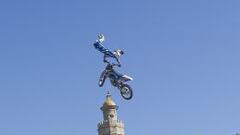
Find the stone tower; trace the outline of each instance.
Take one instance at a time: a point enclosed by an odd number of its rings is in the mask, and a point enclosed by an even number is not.
[[[114,101],[112,99],[110,94],[107,94],[106,100],[101,108],[101,109],[103,112],[103,116],[104,120],[98,124],[98,135],[124,135],[124,126],[123,122],[118,119],[117,114],[118,107]]]

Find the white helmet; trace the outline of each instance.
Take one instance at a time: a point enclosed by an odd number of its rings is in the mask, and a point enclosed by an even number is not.
[[[116,50],[115,49],[113,53],[115,53],[113,54],[119,57],[125,53],[121,50],[119,49]]]

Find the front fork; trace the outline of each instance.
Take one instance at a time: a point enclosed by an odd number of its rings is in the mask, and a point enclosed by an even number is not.
[[[105,69],[101,74],[99,80],[99,86],[102,87],[105,81],[107,72]]]

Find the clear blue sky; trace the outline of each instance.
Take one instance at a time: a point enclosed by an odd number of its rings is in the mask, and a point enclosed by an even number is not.
[[[102,120],[102,113],[99,109],[104,101],[106,91],[110,90],[113,98],[119,106],[119,118],[125,122],[126,128],[126,135],[231,135],[240,131],[240,37],[240,2],[236,0],[150,0],[146,1],[140,0],[68,0],[43,0],[39,1],[25,0],[0,0],[0,7],[0,130],[0,135],[97,135],[96,124]],[[106,37],[105,46],[111,49],[120,48],[126,51],[122,59],[123,66],[119,71],[133,77],[135,81],[129,82],[134,90],[134,98],[130,101],[126,101],[121,98],[119,92],[108,83],[102,88],[97,87],[98,77],[105,66],[102,62],[102,55],[93,48],[92,44],[99,32],[104,33]]]

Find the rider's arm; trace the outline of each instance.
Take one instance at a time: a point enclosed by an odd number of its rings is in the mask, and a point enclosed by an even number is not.
[[[121,67],[120,59],[117,57],[115,57],[116,60],[118,64],[116,65],[119,67]]]

